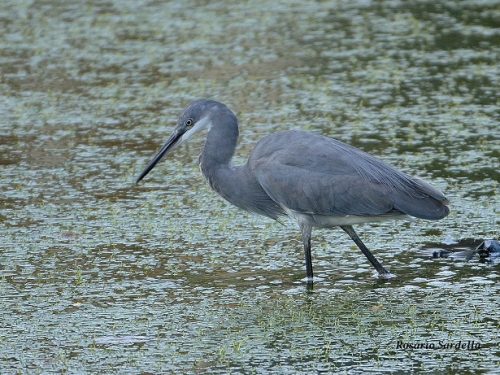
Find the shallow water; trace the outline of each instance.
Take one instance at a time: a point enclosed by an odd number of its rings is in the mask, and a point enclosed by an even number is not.
[[[500,13],[497,1],[425,2],[319,1],[315,2],[101,1],[76,2],[19,0],[0,3],[0,298],[1,308],[0,373],[104,373],[230,373],[394,372],[493,373],[498,366],[498,265],[478,260],[432,259],[429,250],[466,239],[498,238],[499,94]],[[198,170],[197,159],[202,143],[201,138],[178,150],[136,187],[133,180],[172,130],[180,110],[192,100],[204,96],[226,102],[240,117],[241,135],[236,162],[242,162],[258,139],[271,132],[293,128],[318,132],[348,142],[428,180],[445,191],[451,202],[451,215],[440,222],[415,221],[360,226],[357,231],[383,264],[399,277],[387,282],[379,281],[354,244],[339,230],[318,230],[313,233],[314,268],[319,279],[312,292],[305,289],[303,258],[299,234],[293,224],[285,226],[239,211],[211,192]],[[403,349],[401,343],[425,343],[427,348]],[[481,344],[478,350],[459,347],[467,341]]]

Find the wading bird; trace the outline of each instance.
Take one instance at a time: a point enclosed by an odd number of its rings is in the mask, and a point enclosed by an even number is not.
[[[182,113],[172,134],[136,180],[141,181],[168,152],[183,143],[202,130],[207,129],[206,139],[199,161],[201,171],[213,189],[225,199],[239,208],[275,219],[286,215],[296,221],[301,231],[305,255],[307,283],[312,285],[313,273],[311,250],[311,235],[313,227],[328,228],[339,226],[347,233],[383,278],[388,278],[392,275],[381,265],[364,244],[353,229],[352,225],[408,217],[436,220],[444,218],[449,212],[447,199],[441,192],[420,179],[407,175],[384,162],[358,149],[331,138],[303,131],[285,131],[268,135],[258,142],[245,165],[233,166],[231,162],[238,140],[238,121],[234,113],[225,105],[217,101],[201,99],[192,103]]]

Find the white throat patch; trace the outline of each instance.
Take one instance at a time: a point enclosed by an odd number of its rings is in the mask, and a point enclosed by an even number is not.
[[[183,134],[180,139],[178,143],[179,145],[185,142],[190,139],[193,135],[205,129],[211,130],[210,129],[212,125],[212,122],[209,117],[210,116],[206,116],[202,118],[194,125],[194,126]]]

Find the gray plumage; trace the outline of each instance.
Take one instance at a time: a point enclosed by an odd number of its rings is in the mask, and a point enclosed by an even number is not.
[[[344,215],[373,216],[391,214],[404,214],[425,219],[440,219],[448,214],[448,207],[442,203],[447,202],[443,194],[423,181],[400,172],[384,162],[360,150],[336,140],[319,135],[300,131],[286,131],[267,136],[259,142],[250,156],[249,161],[250,168],[262,187],[274,201],[293,210],[308,214],[317,215],[340,216]]]
[[[247,163],[241,166],[233,166],[231,162],[238,139],[238,121],[233,112],[223,104],[212,100],[199,100],[194,102],[183,112],[171,137],[138,178],[137,183],[172,149],[185,141],[198,131],[208,129],[205,144],[199,159],[201,170],[212,188],[224,198],[239,208],[275,219],[281,216],[290,216],[298,222],[303,235],[308,282],[312,282],[312,264],[310,252],[310,240],[312,227],[328,227],[339,226],[349,234],[381,275],[385,277],[391,275],[378,262],[363,244],[352,228],[353,224],[391,219],[408,216],[432,220],[437,220],[449,215],[448,202],[442,193],[425,182],[397,170],[388,164],[358,149],[333,139],[316,134],[300,131],[287,131],[271,134],[259,141],[251,153]]]

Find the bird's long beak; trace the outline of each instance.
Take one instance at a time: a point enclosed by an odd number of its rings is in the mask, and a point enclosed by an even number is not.
[[[136,180],[136,183],[139,183],[155,166],[162,158],[166,156],[168,152],[174,148],[177,144],[182,135],[182,132],[175,130],[173,134],[169,138],[160,150],[148,164],[140,175]]]

